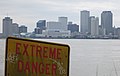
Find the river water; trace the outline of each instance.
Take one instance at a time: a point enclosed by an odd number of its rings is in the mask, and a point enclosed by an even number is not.
[[[89,40],[91,39],[36,39],[38,40],[51,42],[58,43],[67,44],[69,45],[71,49],[70,50],[70,76],[120,76],[120,40],[111,40],[93,39]],[[4,76],[4,66],[5,50],[5,39],[0,39],[0,76]]]

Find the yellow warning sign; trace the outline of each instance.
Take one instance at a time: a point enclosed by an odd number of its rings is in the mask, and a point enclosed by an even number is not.
[[[6,43],[6,48],[5,65],[5,76],[69,76],[69,59],[70,49],[68,45],[54,43],[48,42],[38,41],[26,39],[16,38],[12,37],[8,37]]]

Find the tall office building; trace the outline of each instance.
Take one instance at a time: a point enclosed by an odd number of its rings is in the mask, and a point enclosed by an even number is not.
[[[61,28],[61,29],[66,30],[67,30],[67,28],[68,18],[66,17],[59,17],[58,20],[58,22],[60,22],[62,27]]]
[[[13,32],[12,31],[12,19],[9,17],[5,17],[3,20],[3,33],[4,37],[12,36]]]
[[[81,16],[80,18],[81,22],[80,20],[81,25],[80,23],[81,29],[81,33],[85,34],[89,33],[89,22],[90,12],[86,10],[82,10],[84,11],[81,11],[81,13],[80,17]]]
[[[37,27],[38,27],[43,30],[45,30],[46,26],[46,20],[39,20],[37,23]]]
[[[98,36],[99,34],[99,18],[98,17],[94,18],[96,17],[91,17],[91,35],[94,36]]]
[[[12,29],[13,35],[15,34],[19,34],[19,27],[17,23],[13,23],[12,25]]]
[[[95,16],[90,16],[89,18],[89,22],[88,31],[89,35],[91,35],[91,22],[94,17],[95,19]]]
[[[113,28],[112,30],[113,22],[113,15],[111,11],[103,11],[101,15],[101,25],[103,30],[105,30],[105,34],[108,35],[112,33],[113,33]]]
[[[37,23],[37,28],[35,28],[35,33],[38,34],[42,34],[42,31],[46,29],[46,20],[39,20]]]

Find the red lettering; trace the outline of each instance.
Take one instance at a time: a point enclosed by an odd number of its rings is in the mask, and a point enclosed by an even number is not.
[[[24,67],[24,62],[20,60],[18,62],[18,72],[22,72]]]
[[[60,53],[61,55],[61,49],[57,49],[57,59],[61,59]]]
[[[42,57],[42,50],[41,46],[37,46],[36,49],[36,54],[37,58],[39,54],[41,59]]]
[[[49,75],[50,75],[49,69],[50,65],[51,64],[46,64],[46,74]]]
[[[43,56],[44,58],[48,58],[47,54],[48,48],[49,47],[43,47]]]
[[[35,45],[31,45],[32,49],[31,48],[32,53],[31,54],[33,58],[34,53],[34,49]]]
[[[32,73],[35,73],[33,72],[37,73],[38,63],[36,61],[36,65],[33,61],[32,64]]]
[[[16,43],[16,54],[20,54],[20,51],[19,53],[20,49],[21,43]]]
[[[29,74],[30,70],[30,67],[29,62],[26,62],[26,63],[25,67],[24,72],[27,72],[27,70]]]
[[[52,64],[52,76],[56,76],[57,65],[56,64]]]
[[[49,57],[55,59],[56,57],[56,49],[55,47],[52,51],[52,48],[50,48]]]
[[[44,65],[45,64],[41,63],[39,65],[39,70],[40,74],[43,74],[44,72]]]
[[[22,72],[27,73],[32,73],[34,76],[34,74],[38,75],[42,75],[43,74],[49,76],[49,75],[56,76],[57,68],[57,64],[51,64],[47,63],[47,64],[40,62],[42,63],[35,62],[29,63],[31,62],[26,61],[28,62],[24,62],[20,60],[18,62],[18,67],[17,65],[18,70],[17,68],[18,72],[20,72],[24,73]]]
[[[27,47],[28,49],[28,44],[23,44],[24,48],[23,55],[26,54],[26,56],[28,56]]]

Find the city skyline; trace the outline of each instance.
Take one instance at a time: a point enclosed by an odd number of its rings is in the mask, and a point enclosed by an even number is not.
[[[4,1],[6,0],[1,0],[0,3],[0,21],[0,32],[2,32],[2,20],[5,16],[9,15],[8,16],[15,20],[12,22],[15,22],[21,25],[22,24],[28,25],[27,26],[29,31],[33,31],[33,29],[36,25],[36,22],[41,19],[44,19],[48,21],[56,21],[57,19],[57,17],[63,16],[68,17],[69,21],[71,21],[79,25],[80,25],[79,19],[80,15],[79,16],[80,11],[85,10],[91,11],[90,12],[90,14],[93,15],[98,16],[100,18],[101,13],[106,10],[107,11],[112,11],[112,12],[114,15],[114,21],[113,25],[118,26],[120,25],[120,19],[119,21],[120,16],[119,14],[120,10],[118,8],[120,7],[119,5],[120,1],[116,0],[105,0],[107,1],[99,0],[80,0],[65,0],[67,1],[62,0],[58,1],[54,0],[43,0],[45,1],[33,0],[30,1],[26,0],[27,1],[20,0],[10,0]],[[26,3],[27,2],[27,5]]]
[[[9,36],[21,37],[38,38],[77,38],[86,39],[87,37],[87,39],[91,38],[89,39],[95,38],[100,39],[98,38],[102,39],[103,38],[116,39],[120,38],[120,27],[118,28],[114,27],[112,23],[113,23],[113,15],[111,11],[103,11],[101,14],[101,25],[99,25],[99,18],[94,16],[90,16],[90,15],[89,11],[83,10],[85,11],[81,11],[80,16],[81,23],[80,26],[82,27],[79,33],[79,25],[75,24],[71,23],[73,22],[68,22],[68,18],[66,17],[58,17],[58,21],[50,21],[46,22],[46,20],[40,20],[36,23],[36,25],[37,23],[36,28],[32,28],[35,30],[31,32],[27,31],[27,26],[25,25],[23,25],[19,27],[19,25],[18,24],[13,22],[13,21],[14,20],[9,17],[5,17],[3,20],[3,33],[0,33],[0,37],[3,38],[1,37],[5,38]]]

